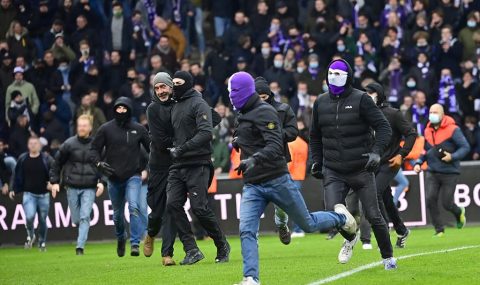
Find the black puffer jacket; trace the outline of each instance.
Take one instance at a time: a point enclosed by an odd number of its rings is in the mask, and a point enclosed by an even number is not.
[[[73,136],[66,140],[61,146],[55,157],[55,162],[50,170],[50,182],[53,184],[57,184],[61,182],[67,187],[78,188],[82,189],[87,188],[95,188],[100,177],[95,166],[91,161],[89,157],[91,146],[92,138],[80,138],[77,136]]]
[[[322,163],[325,167],[341,173],[349,173],[361,171],[369,160],[361,154],[375,152],[381,156],[389,143],[392,131],[387,120],[381,111],[366,93],[352,87],[353,74],[349,64],[345,62],[349,68],[346,90],[337,97],[329,92],[319,95],[314,104],[310,137],[310,146],[314,162]],[[375,130],[375,139],[373,132]]]

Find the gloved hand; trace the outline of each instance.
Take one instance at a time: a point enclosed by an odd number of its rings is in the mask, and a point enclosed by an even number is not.
[[[242,160],[241,161],[238,167],[233,170],[235,170],[237,171],[237,175],[239,175],[246,172],[250,170],[255,166],[256,162],[255,158],[251,157],[250,158]]]
[[[232,141],[232,146],[238,153],[240,148],[237,141],[238,137],[234,137]]]
[[[322,165],[320,163],[316,162],[312,164],[311,171],[312,176],[318,179],[323,179],[324,177],[323,173],[322,172]]]
[[[101,173],[107,177],[109,177],[113,175],[115,171],[108,163],[104,162],[98,162],[96,166],[97,166],[97,168],[100,172]]]
[[[174,159],[176,159],[180,157],[183,153],[183,151],[181,147],[173,147],[168,149],[170,152],[170,156]]]
[[[368,153],[362,154],[363,157],[368,157],[368,160],[365,166],[365,170],[369,172],[375,172],[378,168],[380,164],[381,158],[379,154],[372,152]]]

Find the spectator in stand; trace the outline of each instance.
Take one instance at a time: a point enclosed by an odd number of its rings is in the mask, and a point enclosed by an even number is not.
[[[70,108],[66,102],[62,99],[62,95],[56,95],[54,92],[47,90],[44,100],[40,107],[40,113],[43,114],[47,112],[52,112],[53,116],[56,118],[61,125],[63,129],[64,134],[63,139],[64,139],[70,136],[70,123],[72,119],[72,114]]]
[[[43,46],[43,37],[48,31],[51,27],[54,19],[54,10],[57,6],[53,2],[46,0],[41,0],[38,4],[30,17],[30,20],[28,24],[29,33],[32,40],[36,47],[36,57],[41,57],[44,51],[51,46]]]
[[[23,153],[27,151],[27,147],[28,139],[33,133],[30,129],[29,123],[30,123],[28,116],[23,114],[17,117],[16,123],[11,129],[9,140],[9,151],[16,159]]]
[[[99,127],[106,122],[105,115],[101,109],[92,104],[92,98],[90,94],[91,93],[96,91],[92,90],[90,92],[83,95],[81,99],[81,104],[76,110],[73,122],[77,122],[78,118],[85,115],[90,117],[92,122],[92,135],[95,135]]]
[[[233,14],[233,0],[225,0],[223,1],[212,1],[212,5],[211,10],[213,14],[214,19],[215,35],[217,39],[223,37],[225,32],[229,27],[231,23],[231,19]]]
[[[16,90],[20,91],[22,95],[28,103],[31,108],[33,115],[36,115],[38,112],[40,103],[34,86],[30,83],[24,80],[24,69],[21,67],[16,67],[14,70],[14,78],[15,78],[14,82],[9,85],[6,91],[5,100],[6,112],[8,115],[8,108],[10,107],[10,103],[12,99],[12,93]],[[8,123],[8,117],[7,120]]]
[[[62,0],[59,8],[56,13],[55,18],[61,20],[64,24],[64,32],[69,35],[73,33],[74,32],[76,27],[75,18],[72,7],[73,5],[72,0]]]
[[[223,104],[229,104],[230,100],[228,98],[226,84],[228,77],[233,72],[232,63],[232,58],[228,51],[224,47],[223,40],[217,39],[214,42],[213,50],[207,55],[203,69],[205,74],[207,77],[207,96],[206,100],[211,106],[215,106],[220,99],[221,98]]]
[[[34,118],[34,117],[29,104],[27,100],[25,100],[21,92],[17,90],[16,90],[12,92],[12,98],[7,114],[8,118],[7,122],[16,122],[18,117],[21,115],[25,115],[29,118]]]
[[[458,40],[462,43],[463,47],[463,58],[462,56],[463,61],[473,59],[475,56],[475,48],[474,33],[480,31],[480,27],[479,22],[480,22],[479,15],[479,11],[475,12],[468,13],[467,20],[467,26],[461,29],[458,35]]]
[[[395,107],[398,107],[402,101],[401,95],[402,81],[402,70],[400,61],[398,57],[392,57],[388,66],[379,76],[379,79],[383,84],[389,86],[384,90],[386,91],[387,101]]]
[[[472,73],[469,71],[465,71],[463,74],[462,82],[456,86],[456,97],[463,117],[471,116],[474,117],[478,117],[478,112],[475,111],[475,100],[480,99],[479,88],[478,82],[475,82]]]
[[[52,111],[47,111],[41,114],[42,117],[40,132],[39,132],[42,139],[44,139],[48,142],[47,144],[54,143],[52,142],[56,141],[61,144],[67,137],[65,134],[68,129],[66,130],[60,121],[57,119]]]
[[[215,108],[214,110],[220,115],[221,120],[216,129],[218,129],[218,135],[220,140],[226,143],[230,143],[231,138],[232,138],[234,122],[234,117],[231,113],[229,108],[222,103],[218,103]]]
[[[244,57],[245,61],[249,67],[253,62],[254,55],[256,50],[252,45],[251,39],[250,36],[246,35],[241,35],[237,40],[237,44],[235,48],[233,50],[233,54],[234,58]]]
[[[229,50],[234,50],[238,45],[239,40],[241,36],[251,36],[252,32],[252,28],[251,28],[243,11],[237,11],[234,16],[234,21],[230,27],[225,31],[224,38],[225,48]]]
[[[159,40],[157,45],[154,46],[151,52],[151,55],[159,55],[162,63],[168,71],[175,72],[179,67],[175,50],[170,44],[170,40],[169,39],[166,35],[162,35]]]
[[[169,70],[167,70],[167,68],[163,66],[163,61],[161,56],[157,54],[150,56],[150,66],[151,70],[150,73],[153,74],[160,72],[173,73]]]
[[[450,116],[454,119],[457,125],[461,125],[461,118],[460,113],[458,108],[457,97],[456,91],[453,79],[451,70],[446,68],[441,70],[441,76],[439,85],[438,98],[437,103],[443,106],[445,113]]]
[[[270,23],[270,25],[266,35],[268,40],[270,41],[270,45],[273,53],[280,53],[284,51],[284,46],[286,42],[286,36],[284,35],[284,31],[282,30],[281,23],[280,19],[277,17],[273,17]]]
[[[0,40],[5,40],[6,38],[6,34],[8,30],[10,25],[17,15],[17,11],[13,5],[11,0],[5,0],[0,2]]]
[[[451,70],[453,79],[461,78],[461,71],[459,63],[460,63],[462,59],[463,47],[462,43],[458,39],[453,36],[453,30],[452,26],[446,25],[441,29],[441,39],[438,43],[435,48],[436,53],[435,57],[437,61],[437,72],[439,72],[443,69],[447,69]]]
[[[84,73],[76,83],[72,89],[72,101],[78,106],[80,103],[81,97],[85,94],[87,94],[89,90],[94,89],[100,90],[101,82],[99,76],[99,71],[96,65],[90,65],[88,68],[87,73]]]
[[[125,64],[128,60],[135,61],[135,49],[133,49],[133,28],[131,19],[126,17],[123,13],[123,9],[120,2],[115,1],[112,5],[112,16],[109,21],[106,31],[105,44],[105,49],[106,49],[104,53],[106,58],[109,58],[113,51],[118,51]]]
[[[279,83],[281,91],[281,96],[285,96],[286,98],[290,99],[294,96],[296,87],[294,78],[292,73],[287,71],[283,68],[284,62],[284,56],[279,53],[274,56],[274,65],[265,72],[263,77],[269,82],[273,82],[275,81]]]
[[[85,40],[81,40],[79,44],[80,51],[80,55],[76,57],[79,59],[72,61],[71,74],[72,83],[73,83],[80,79],[83,75],[87,73],[91,65],[97,65],[102,64],[98,57],[95,56],[95,52],[91,48],[89,42]]]
[[[15,20],[10,23],[9,29],[6,35],[7,41],[9,47],[9,51],[16,57],[22,56],[28,61],[26,62],[31,62],[36,56],[36,51],[35,46],[33,42],[30,38],[28,34],[28,30],[18,21]]]
[[[194,85],[194,89],[198,90],[199,89],[205,90],[206,86],[206,77],[204,74],[200,64],[198,63],[192,63],[190,67],[190,72],[193,78]]]
[[[90,54],[96,58],[100,58],[101,52],[100,45],[97,33],[89,26],[89,22],[84,14],[80,14],[76,19],[76,30],[70,35],[69,39],[70,43],[77,55],[85,56],[82,52],[82,42],[84,41],[88,42],[90,50]]]
[[[147,65],[146,61],[151,44],[151,40],[150,36],[149,29],[142,20],[142,13],[138,10],[134,10],[132,18],[133,31],[132,40],[132,49],[135,55],[135,68],[143,68]]]
[[[157,28],[161,31],[162,35],[160,39],[159,43],[156,47],[159,51],[167,54],[169,52],[165,52],[167,47],[172,49],[174,51],[177,61],[183,59],[186,46],[186,40],[182,32],[179,27],[175,24],[160,17],[157,17],[154,23]],[[161,42],[164,35],[168,39],[167,43]],[[164,63],[167,67],[167,61],[163,60]]]
[[[143,116],[141,115],[146,115],[146,112],[147,108],[151,101],[151,97],[145,91],[145,89],[143,83],[137,80],[132,83],[131,88],[132,96],[133,94],[132,101],[132,118],[138,122],[142,121],[139,119]]]
[[[69,61],[73,61],[76,57],[76,56],[73,50],[65,43],[64,34],[62,33],[58,33],[55,35],[55,39],[53,45],[51,45],[51,52],[52,52],[55,59],[58,60],[62,58],[65,58],[69,60]]]
[[[326,77],[321,72],[319,64],[319,59],[318,55],[314,54],[310,54],[308,58],[308,69],[299,76],[299,80],[305,82],[308,87],[308,94],[315,95],[319,95],[322,91],[322,87],[320,79]]]
[[[101,90],[110,90],[113,92],[113,96],[117,98],[119,97],[119,90],[122,85],[126,80],[127,72],[125,66],[122,61],[122,52],[115,50],[110,53],[110,65],[104,65],[102,80],[102,86]]]
[[[420,52],[417,56],[416,62],[410,69],[409,74],[410,74],[417,79],[417,89],[421,89],[427,94],[433,95],[433,92],[436,88],[436,74],[434,68],[429,60],[428,54],[424,53],[425,52]],[[434,103],[433,97],[428,99],[430,104]]]
[[[477,160],[479,159],[478,152],[480,141],[478,140],[479,138],[479,129],[476,118],[472,116],[466,116],[464,121],[464,125],[462,127],[462,131],[464,135],[470,146],[470,151],[467,155],[463,160]]]
[[[439,1],[439,7],[444,13],[444,20],[446,25],[449,25],[455,28],[458,27],[460,19],[462,15],[462,12],[459,6],[459,2],[456,3],[455,4],[453,0],[441,0],[443,1]]]
[[[256,55],[255,53],[254,58],[252,64],[252,72],[256,75],[260,76],[260,75],[264,74],[264,72],[272,66],[273,62],[273,58],[274,54],[273,55],[271,47],[269,41],[265,41],[261,43],[260,49],[258,49]]]
[[[198,46],[198,50],[200,54],[200,61],[203,63],[205,59],[205,55],[206,47],[205,38],[203,28],[204,19],[203,15],[202,1],[200,0],[194,0],[196,1],[191,1],[193,6],[194,12],[194,22],[197,42]]]
[[[132,92],[132,83],[139,78],[136,70],[134,69],[136,68],[129,68],[126,73],[126,82],[122,83],[118,91],[118,97],[126,97],[131,98],[133,97]]]
[[[51,27],[48,31],[44,33],[42,40],[42,45],[44,49],[49,49],[54,44],[56,37],[57,34],[64,34],[64,30],[63,25],[64,27],[63,21],[59,19],[55,19]]]
[[[267,30],[270,24],[271,19],[271,15],[269,15],[269,7],[266,1],[262,0],[258,0],[255,12],[250,16],[250,22],[252,29],[252,41],[254,44],[258,44],[258,41],[262,35],[262,32]]]
[[[415,93],[414,99],[414,104],[411,109],[410,115],[407,119],[411,118],[413,124],[416,129],[419,136],[423,136],[425,128],[428,122],[428,108],[426,104],[427,101],[425,93],[420,90]]]

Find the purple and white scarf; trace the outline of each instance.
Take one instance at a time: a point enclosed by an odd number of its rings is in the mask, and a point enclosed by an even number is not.
[[[412,121],[416,126],[417,131],[418,135],[423,135],[426,125],[421,123],[421,122],[420,118],[425,119],[427,118],[428,114],[428,108],[425,106],[421,108],[418,108],[417,105],[413,105],[412,108]]]
[[[456,93],[454,84],[452,79],[450,76],[446,76],[441,78],[439,90],[439,97],[437,103],[442,105],[442,106],[446,107],[447,99],[448,101],[448,112],[452,114],[454,113],[458,113],[456,98]]]
[[[146,8],[147,12],[147,16],[151,30],[153,31],[154,35],[155,38],[158,39],[160,38],[161,34],[160,30],[154,25],[154,21],[156,16],[156,7],[154,1],[155,0],[143,0],[144,7]]]

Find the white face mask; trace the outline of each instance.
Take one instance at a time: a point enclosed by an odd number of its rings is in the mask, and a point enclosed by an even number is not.
[[[330,69],[329,68],[328,75],[328,80],[329,84],[339,87],[341,87],[345,86],[348,78],[348,73],[342,70]]]

